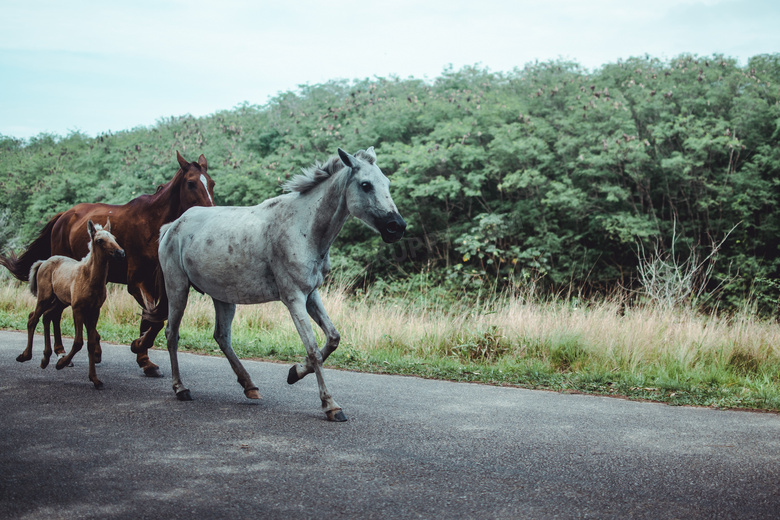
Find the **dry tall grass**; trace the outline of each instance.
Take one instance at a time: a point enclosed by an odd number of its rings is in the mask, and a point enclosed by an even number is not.
[[[576,306],[572,301],[546,300],[532,296],[498,298],[492,302],[461,305],[454,311],[446,307],[414,306],[352,297],[342,289],[332,287],[321,290],[325,306],[342,336],[342,347],[359,352],[382,350],[426,358],[449,356],[466,361],[487,362],[535,357],[550,359],[556,357],[556,349],[570,349],[563,362],[575,369],[578,362],[635,372],[654,364],[673,362],[685,367],[694,367],[698,364],[738,365],[750,370],[767,363],[780,365],[780,326],[777,321],[761,320],[749,315],[723,316],[704,316],[691,311],[670,310],[657,307],[627,307],[618,299]],[[235,344],[247,336],[267,338],[266,342],[285,341],[301,345],[286,307],[277,302],[267,304],[238,307],[233,327]],[[141,311],[123,286],[110,285],[108,298],[101,312],[101,323],[123,324],[136,329]],[[192,293],[182,324],[182,331],[212,332],[214,312],[210,297]],[[0,288],[0,310],[30,312],[36,301],[24,285],[6,281]],[[63,332],[69,336],[72,332],[63,326]]]

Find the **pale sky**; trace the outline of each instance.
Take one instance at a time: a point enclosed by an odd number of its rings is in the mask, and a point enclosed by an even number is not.
[[[243,104],[264,105],[276,94],[334,79],[359,79],[394,76],[433,80],[450,64],[456,69],[476,64],[495,72],[509,72],[530,62],[565,58],[592,70],[622,58],[646,55],[666,59],[685,53],[708,55],[719,52],[744,64],[751,55],[780,52],[780,3],[776,0],[568,0],[557,1],[495,0],[329,0],[218,0],[0,0],[0,135],[27,138],[46,132],[64,136],[75,130],[90,135],[151,126],[164,117],[185,115],[202,116]]]

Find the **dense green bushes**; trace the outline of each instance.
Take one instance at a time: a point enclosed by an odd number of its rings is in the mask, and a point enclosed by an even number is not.
[[[780,197],[780,55],[756,55],[744,67],[724,56],[681,56],[667,62],[647,56],[609,64],[591,73],[568,61],[536,63],[501,74],[473,67],[446,71],[431,82],[385,78],[357,81],[335,81],[282,94],[263,107],[245,105],[204,118],[183,117],[161,120],[156,126],[89,138],[77,133],[64,137],[42,135],[27,142],[0,137],[1,218],[15,231],[0,233],[16,247],[25,245],[53,213],[85,200],[123,203],[141,193],[149,193],[174,174],[176,149],[192,160],[204,152],[214,179],[218,204],[249,205],[280,193],[279,183],[316,159],[324,160],[339,147],[352,151],[375,145],[381,167],[392,177],[394,198],[410,225],[406,241],[388,247],[358,222],[348,222],[331,255],[342,276],[405,286],[423,271],[426,280],[470,288],[493,283],[510,287],[534,281],[554,290],[570,286],[586,292],[636,286],[637,244],[649,251],[671,252],[672,230],[676,228],[679,263],[693,250],[702,258],[736,225],[714,258],[709,289],[720,287],[719,304],[740,305],[749,297],[769,311],[776,309],[780,259],[780,219],[777,208]]]

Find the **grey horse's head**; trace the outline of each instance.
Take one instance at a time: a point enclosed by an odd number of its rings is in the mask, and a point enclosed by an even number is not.
[[[339,148],[338,155],[345,166],[351,169],[346,188],[346,199],[348,209],[351,215],[359,219],[381,234],[383,240],[388,243],[396,242],[402,238],[407,225],[399,213],[389,191],[390,181],[376,164],[376,155],[372,146],[366,150],[357,152],[354,156]]]

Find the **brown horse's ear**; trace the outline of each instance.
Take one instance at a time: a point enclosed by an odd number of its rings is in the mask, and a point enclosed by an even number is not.
[[[208,166],[207,165],[207,161],[204,155],[202,153],[198,159],[198,164],[203,168],[201,169],[207,170]]]
[[[185,170],[189,167],[189,163],[182,157],[178,150],[177,151],[177,160],[181,168],[181,169]]]
[[[92,219],[88,220],[88,231],[90,238],[91,239],[92,239],[95,233],[95,229]]]

